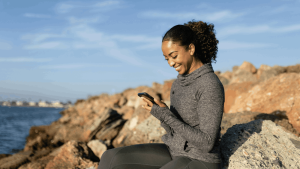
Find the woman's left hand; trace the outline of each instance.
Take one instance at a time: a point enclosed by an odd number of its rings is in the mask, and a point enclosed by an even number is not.
[[[142,107],[147,110],[150,111],[151,111],[153,104],[152,102],[147,99],[146,99],[142,97],[142,99],[144,102]],[[161,101],[154,98],[154,101],[161,107],[168,107],[161,99]]]

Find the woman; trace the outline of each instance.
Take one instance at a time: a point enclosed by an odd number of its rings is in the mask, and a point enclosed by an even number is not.
[[[98,169],[203,169],[214,169],[221,168],[221,162],[219,146],[220,128],[223,113],[224,99],[224,89],[222,84],[218,78],[214,73],[211,62],[216,59],[218,41],[215,36],[214,30],[214,26],[201,21],[199,22],[193,21],[183,25],[176,25],[166,32],[162,40],[162,52],[169,65],[174,68],[179,73],[176,80],[172,84],[170,96],[171,100],[170,109],[161,101],[155,99],[156,105],[144,98],[144,108],[149,111],[155,117],[161,121],[161,125],[168,133],[162,136],[163,144],[142,144],[112,149],[105,152],[102,157]]]

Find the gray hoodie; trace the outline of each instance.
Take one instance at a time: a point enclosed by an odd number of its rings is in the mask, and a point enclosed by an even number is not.
[[[203,161],[213,163],[221,163],[219,146],[220,130],[220,126],[222,118],[225,98],[223,85],[215,74],[211,64],[209,63],[202,66],[191,73],[186,75],[182,75],[178,74],[177,78],[172,85],[170,95],[171,100],[170,109],[166,107],[159,107],[158,105],[154,104],[150,113],[161,121],[161,125],[166,131],[168,133],[162,136],[162,140],[169,148],[172,157],[177,156],[184,156]]]

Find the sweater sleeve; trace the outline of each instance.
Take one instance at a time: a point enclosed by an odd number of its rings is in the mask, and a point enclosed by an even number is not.
[[[195,146],[200,147],[204,151],[208,152],[212,149],[219,134],[220,126],[222,118],[224,102],[224,89],[218,85],[213,85],[208,87],[202,92],[197,105],[197,111],[199,119],[199,127],[195,128],[177,118],[168,108],[164,107],[160,107],[157,105],[153,105],[152,109],[150,113],[157,118],[171,127],[175,132],[180,134],[182,137]]]
[[[170,133],[171,131],[171,130],[170,126],[166,124],[166,123],[161,121],[161,127],[163,127],[166,131],[166,133]]]

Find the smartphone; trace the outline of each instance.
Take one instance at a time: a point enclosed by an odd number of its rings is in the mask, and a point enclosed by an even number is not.
[[[139,98],[140,97],[143,97],[147,99],[153,103],[153,104],[157,104],[156,103],[154,100],[154,98],[147,93],[145,92],[141,92],[143,93],[138,93]]]

